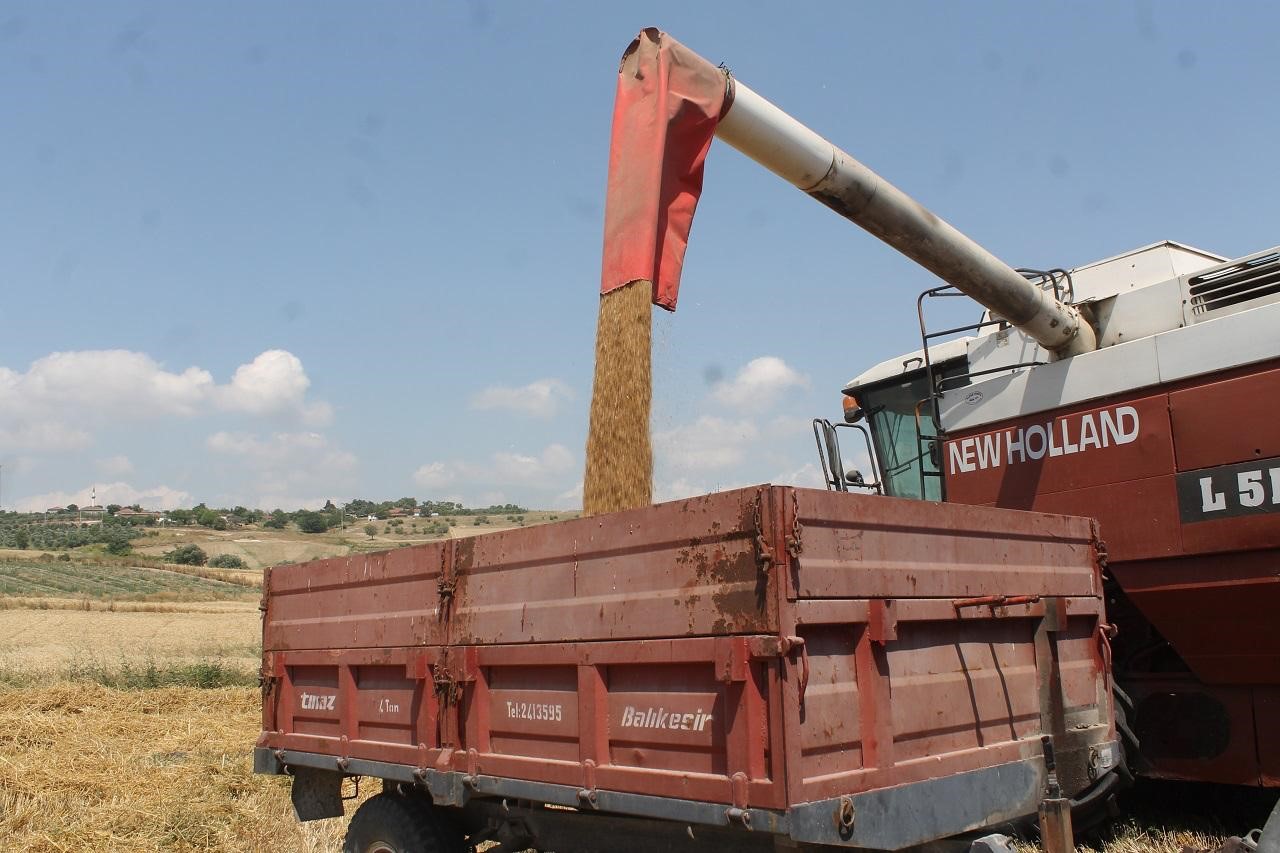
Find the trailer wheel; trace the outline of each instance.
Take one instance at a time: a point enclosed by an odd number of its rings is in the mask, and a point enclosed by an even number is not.
[[[350,823],[343,843],[343,853],[451,853],[442,843],[428,802],[391,793],[383,793],[368,800],[357,810]]]

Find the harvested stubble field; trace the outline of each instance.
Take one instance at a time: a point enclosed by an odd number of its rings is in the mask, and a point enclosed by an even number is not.
[[[116,610],[54,609],[0,609],[0,670],[10,674],[9,681],[19,680],[14,674],[25,674],[28,679],[47,679],[84,667],[111,669],[125,663],[135,666],[153,664],[160,667],[208,662],[239,672],[253,672],[259,665],[259,615],[255,601],[230,601],[167,606],[163,611],[127,610],[128,603],[119,603]]]
[[[339,849],[346,821],[333,820],[301,825],[293,819],[286,780],[252,775],[251,750],[258,728],[258,691],[253,688],[117,690],[94,684],[60,683],[0,690],[0,838],[6,839],[5,848],[29,851],[127,851],[182,850],[255,851],[331,851]]]

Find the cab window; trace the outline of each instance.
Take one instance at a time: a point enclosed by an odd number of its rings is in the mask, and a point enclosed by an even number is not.
[[[885,495],[937,501],[942,499],[942,486],[935,459],[935,442],[921,439],[921,432],[926,437],[938,435],[932,407],[928,402],[928,379],[923,371],[896,384],[888,384],[858,392],[859,401],[868,418]],[[919,415],[919,431],[917,427],[917,410]]]

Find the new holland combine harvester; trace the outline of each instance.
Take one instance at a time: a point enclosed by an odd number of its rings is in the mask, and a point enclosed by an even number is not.
[[[868,369],[845,387],[845,420],[814,423],[829,490],[765,486],[487,536],[269,569],[264,586],[263,730],[255,756],[259,772],[290,774],[300,819],[339,816],[344,777],[379,777],[384,789],[354,815],[347,851],[461,851],[487,841],[504,851],[911,849],[1039,817],[1046,850],[1069,850],[1071,818],[1096,814],[1131,775],[1280,787],[1280,249],[1231,260],[1167,241],[1073,269],[1014,270],[730,75],[656,30],[644,30],[623,56],[614,117],[602,291],[648,280],[657,305],[674,310],[684,252],[711,141],[716,136],[937,274],[947,284],[920,296],[921,349]],[[978,324],[930,331],[930,300],[960,293],[984,306]],[[841,437],[873,458],[874,475],[845,471]],[[1246,844],[1280,853],[1280,815]]]

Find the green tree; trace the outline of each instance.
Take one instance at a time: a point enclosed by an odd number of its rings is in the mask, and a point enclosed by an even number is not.
[[[371,523],[365,525],[363,529],[367,536],[371,539],[377,532],[377,526]]]
[[[114,539],[107,542],[105,549],[107,553],[117,556],[123,556],[132,552],[132,544],[126,539]]]
[[[241,569],[246,567],[244,560],[238,556],[231,554],[221,554],[215,556],[207,562],[210,567],[220,568]]]
[[[122,508],[120,504],[107,504],[106,511],[107,515],[111,516],[115,516],[119,511]]]
[[[376,505],[372,502],[362,499],[354,499],[344,506],[346,514],[354,516],[366,516],[372,514],[376,511]]]
[[[325,532],[328,528],[328,523],[326,518],[322,513],[311,511],[304,511],[297,514],[296,519],[299,529],[303,532],[312,534]]]
[[[187,544],[176,548],[163,555],[166,562],[184,565],[193,565],[202,566],[206,564],[208,559],[207,553],[196,544]]]

